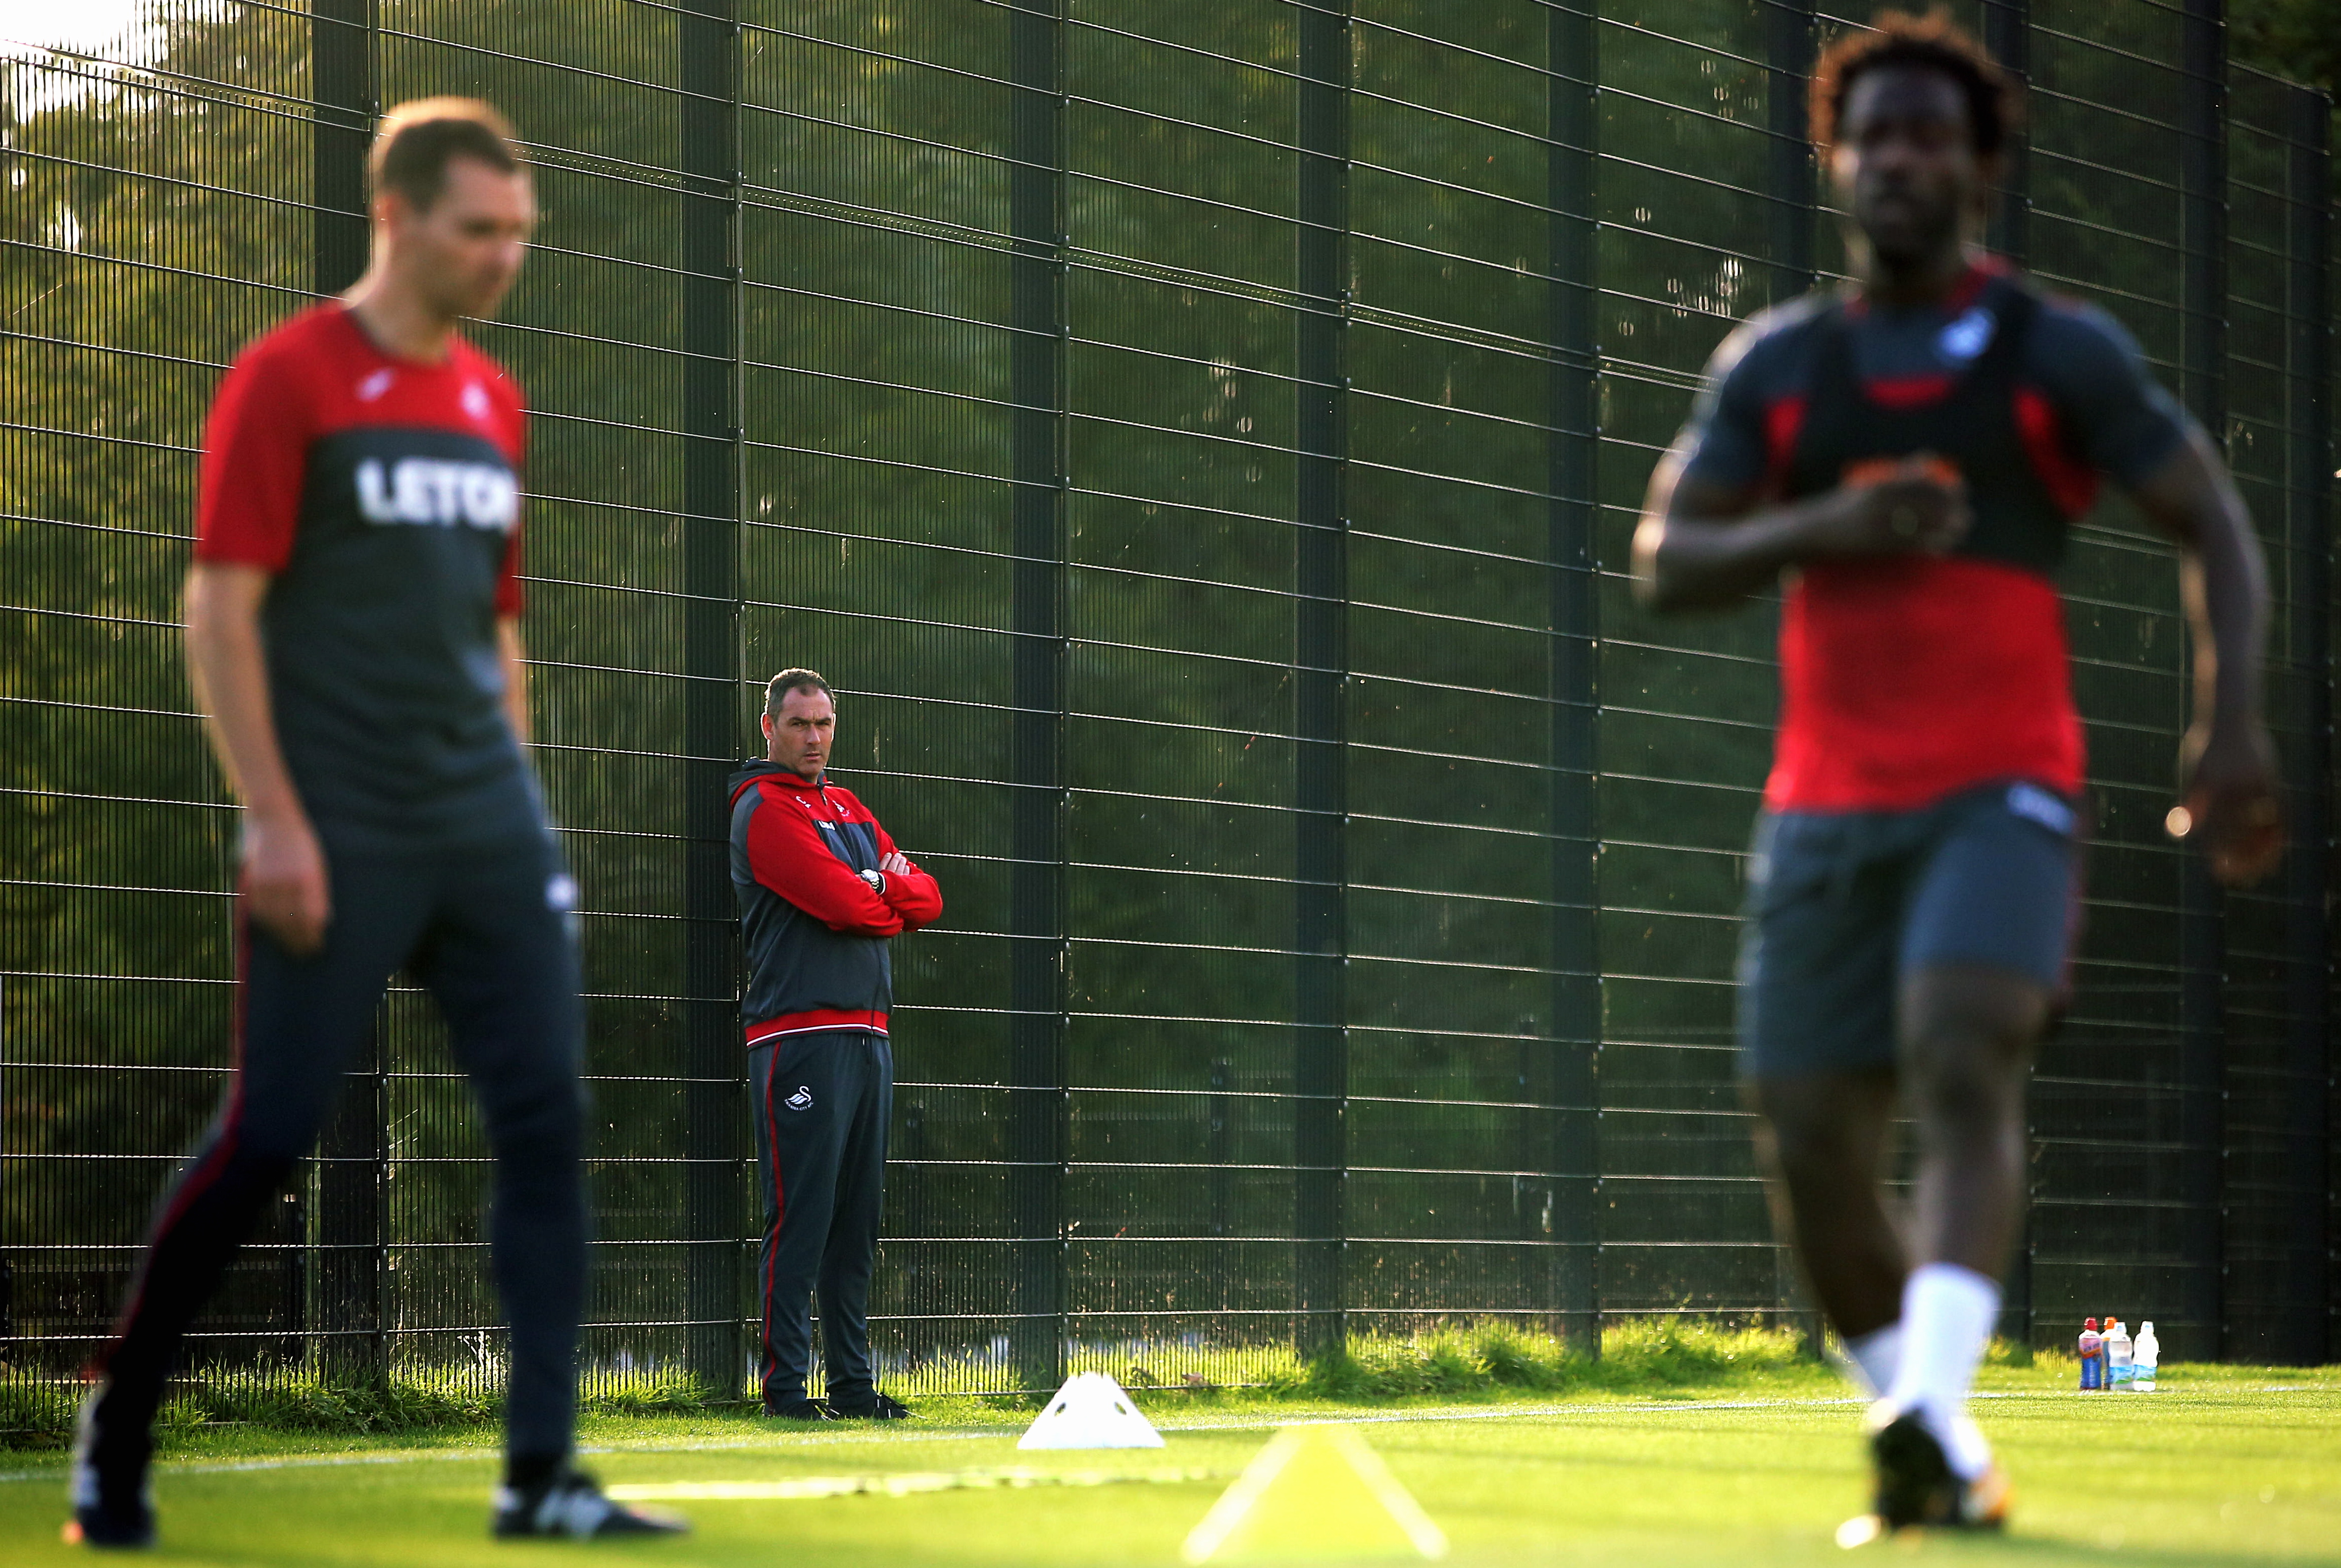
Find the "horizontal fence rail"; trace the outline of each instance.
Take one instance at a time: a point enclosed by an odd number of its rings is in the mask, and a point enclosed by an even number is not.
[[[1735,323],[1846,271],[1803,109],[1815,48],[1858,19],[1791,0],[1627,5],[1453,0],[171,0],[113,45],[0,51],[0,1422],[72,1377],[107,1330],[150,1210],[228,1075],[232,809],[186,694],[176,635],[204,408],[239,344],[364,268],[365,138],[384,105],[436,92],[484,95],[512,115],[535,164],[545,223],[520,286],[479,342],[514,371],[533,412],[526,572],[536,763],[583,888],[596,1216],[591,1375],[740,1393],[748,1369],[751,1183],[722,777],[752,744],[761,679],[802,663],[838,686],[840,772],[944,887],[945,919],[897,945],[899,1077],[875,1335],[890,1387],[1008,1393],[1095,1365],[1140,1381],[1243,1383],[1349,1336],[1500,1319],[1597,1347],[1603,1325],[1677,1313],[1818,1329],[1767,1219],[1733,1073],[1731,978],[1747,844],[1776,707],[1772,612],[1656,621],[1627,595],[1628,541],[1647,478]],[[2047,1345],[2106,1311],[2154,1319],[2173,1356],[2323,1362],[2341,1320],[2332,960],[2334,303],[2326,100],[2226,64],[2211,0],[1970,0],[1952,6],[2027,84],[2030,127],[1994,207],[1991,243],[2127,324],[2158,376],[2226,448],[2268,551],[2276,603],[2268,690],[2296,843],[2276,880],[2222,896],[2162,834],[2190,674],[2174,553],[2114,499],[2081,524],[2066,579],[2095,822],[2076,1002],[2035,1080],[2031,1216],[2003,1331]],[[430,1007],[399,985],[317,1154],[198,1329],[196,1364],[270,1382],[392,1374],[494,1386],[503,1351],[480,1219],[485,1151]]]

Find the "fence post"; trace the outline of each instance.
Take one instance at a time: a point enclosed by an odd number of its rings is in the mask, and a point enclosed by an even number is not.
[[[346,1072],[343,1097],[321,1137],[316,1166],[313,1315],[307,1325],[321,1359],[371,1383],[388,1374],[384,1333],[392,1315],[384,1297],[390,1282],[386,1253],[387,1145],[384,1039],[389,1007],[383,1004],[363,1056]],[[313,290],[322,298],[337,294],[355,282],[367,267],[370,245],[365,164],[371,129],[379,109],[374,70],[374,0],[314,0],[311,12]]]
[[[1063,0],[1011,0],[1011,167],[1012,637],[1011,957],[1011,1209],[1018,1236],[1012,1343],[1023,1387],[1047,1393],[1062,1382],[1068,1336],[1070,1239],[1063,1223],[1070,1096],[1066,1055],[1066,938],[1063,907],[1064,809],[1065,337],[1065,229],[1061,84]]]
[[[2012,128],[2004,147],[1999,196],[1989,220],[1986,243],[1992,251],[2021,265],[2028,260],[2030,201],[2028,136]],[[1983,21],[1986,50],[2007,74],[2028,91],[2030,84],[2031,0],[1984,0]]]
[[[1599,1246],[1602,1196],[1598,1135],[1601,987],[1599,941],[1599,583],[1595,546],[1599,445],[1597,249],[1598,24],[1589,11],[1554,5],[1547,10],[1549,327],[1548,489],[1549,492],[1551,921],[1552,1013],[1542,1057],[1550,1065],[1535,1103],[1549,1109],[1551,1216],[1543,1227],[1551,1248],[1553,1314],[1571,1341],[1598,1360],[1601,1336]]]
[[[739,625],[740,482],[743,437],[740,397],[740,289],[739,32],[734,0],[695,0],[678,15],[682,296],[683,771],[686,792],[686,1154],[684,1197],[686,1362],[690,1374],[719,1398],[734,1398],[742,1384],[739,1138],[745,1067],[736,1006],[735,905],[730,880],[726,776],[738,749],[742,670]]]
[[[311,14],[311,85],[313,95],[313,178],[314,289],[321,297],[338,293],[355,282],[367,266],[370,243],[365,165],[372,124],[379,110],[373,68],[375,0],[313,0]]]
[[[2179,1158],[2183,1166],[2182,1252],[2190,1287],[2178,1316],[2190,1329],[2171,1353],[2181,1358],[2216,1358],[2225,1347],[2223,1126],[2223,898],[2201,855],[2189,846],[2179,855]],[[2226,290],[2226,64],[2221,0],[2184,0],[2180,164],[2182,335],[2180,376],[2183,402],[2222,451],[2226,446],[2225,320]]]
[[[1299,220],[1296,237],[1296,456],[1295,611],[1296,1291],[1303,1353],[1336,1351],[1346,1343],[1344,1270],[1347,1056],[1346,967],[1347,418],[1346,328],[1352,303],[1348,238],[1349,101],[1353,31],[1347,0],[1336,5],[1299,7]]]
[[[1773,299],[1783,300],[1808,291],[1815,285],[1813,234],[1818,207],[1817,166],[1809,138],[1808,88],[1818,49],[1816,16],[1812,0],[1775,1],[1765,7],[1768,150],[1768,253],[1773,273]],[[1775,1236],[1775,1295],[1780,1313],[1798,1325],[1809,1349],[1818,1355],[1824,1337],[1821,1315],[1809,1300],[1788,1238]]]
[[[2327,1330],[2332,1276],[2331,1148],[2332,997],[2331,831],[2333,656],[2330,620],[2333,572],[2329,510],[2333,501],[2330,151],[2331,103],[2320,93],[2296,87],[2288,94],[2287,348],[2290,458],[2287,474],[2291,662],[2297,704],[2290,799],[2292,843],[2287,865],[2291,1112],[2286,1132],[2286,1183],[2293,1198],[2285,1230],[2293,1260],[2284,1297],[2290,1310],[2273,1354],[2286,1365],[2322,1365],[2336,1350]]]
[[[2023,1345],[2032,1345],[2036,1330],[2033,1273],[2037,1239],[2033,1210],[2040,1182],[2039,1148],[2033,1131],[2027,1094],[2026,1128],[2026,1186],[2021,1234],[2004,1282],[2001,1323]],[[1987,230],[1987,248],[2018,266],[2028,262],[2030,203],[2028,139],[2021,130],[2011,126],[2002,152],[2002,177]],[[1985,0],[1983,17],[1985,43],[1988,53],[2009,76],[2028,88],[2031,0]]]
[[[1808,138],[1807,88],[1817,51],[1817,30],[1813,0],[1775,0],[1765,5],[1768,163],[1768,259],[1776,273],[1774,298],[1783,300],[1811,288],[1813,281],[1813,231],[1816,210],[1816,165]]]

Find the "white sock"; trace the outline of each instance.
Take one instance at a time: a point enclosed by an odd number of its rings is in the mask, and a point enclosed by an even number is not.
[[[1903,1353],[1886,1396],[1896,1406],[1916,1410],[1945,1447],[1948,1460],[1963,1479],[1974,1479],[1989,1464],[1989,1450],[1966,1414],[1966,1398],[1996,1324],[2001,1302],[2000,1286],[1983,1275],[1957,1265],[1932,1262],[1911,1272],[1903,1295]]]
[[[1902,1326],[1898,1321],[1858,1336],[1842,1340],[1846,1361],[1839,1368],[1866,1395],[1874,1400],[1883,1394],[1892,1384],[1898,1371],[1903,1342]]]
[[[1990,1467],[1992,1461],[1991,1450],[1979,1427],[1969,1415],[1963,1412],[1947,1423],[1938,1437],[1944,1446],[1946,1459],[1953,1472],[1964,1480],[1972,1481],[1980,1476]]]

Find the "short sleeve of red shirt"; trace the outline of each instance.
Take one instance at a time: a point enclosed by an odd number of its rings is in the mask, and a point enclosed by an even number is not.
[[[194,556],[197,561],[255,566],[274,574],[282,571],[293,554],[315,408],[302,384],[296,360],[264,345],[239,359],[224,377],[205,428],[200,471]]]
[[[495,402],[504,446],[516,473],[524,470],[526,438],[525,402],[519,385],[505,369],[480,354],[478,367],[489,374],[487,384]],[[498,619],[517,620],[523,610],[523,595],[520,581],[523,527],[517,519],[511,532],[497,581],[494,604]]]

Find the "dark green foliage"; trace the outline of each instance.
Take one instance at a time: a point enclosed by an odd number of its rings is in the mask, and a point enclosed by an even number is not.
[[[1269,1386],[1305,1396],[1363,1402],[1420,1396],[1461,1395],[1500,1388],[1556,1393],[1649,1391],[1690,1384],[1712,1385],[1813,1365],[1798,1335],[1788,1330],[1725,1329],[1709,1321],[1669,1316],[1639,1319],[1605,1329],[1600,1360],[1590,1360],[1567,1342],[1499,1323],[1459,1325],[1409,1338],[1380,1336],[1355,1337],[1340,1353],[1315,1358]]]
[[[2228,41],[2231,60],[2268,74],[2320,89],[2336,102],[2328,145],[2341,145],[2341,8],[2326,0],[2230,0],[2227,6]],[[2332,198],[2336,210],[2341,210],[2341,161],[2333,170]]]
[[[2341,92],[2341,12],[2321,0],[2231,0],[2226,8],[2231,58],[2254,68],[2334,94]]]
[[[501,1420],[503,1401],[497,1379],[478,1375],[403,1372],[385,1381],[364,1381],[307,1369],[266,1368],[224,1372],[179,1384],[158,1421],[165,1442],[210,1425],[238,1424],[276,1432],[346,1435],[444,1432],[487,1426]],[[0,1448],[48,1448],[68,1441],[85,1389],[77,1384],[0,1380]],[[584,1415],[646,1416],[702,1411],[720,1403],[693,1380],[677,1375],[603,1374],[589,1381],[579,1404]]]

